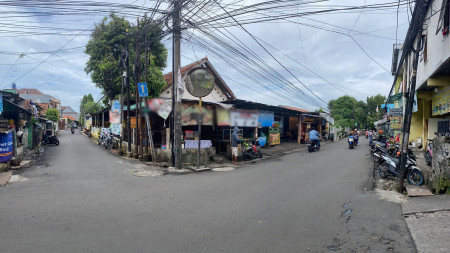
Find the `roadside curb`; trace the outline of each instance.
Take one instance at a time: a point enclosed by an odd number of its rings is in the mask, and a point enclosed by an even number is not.
[[[173,167],[170,167],[168,163],[164,162],[156,162],[154,165],[152,162],[144,161],[137,159],[118,154],[117,149],[111,150],[107,150],[112,154],[118,157],[130,162],[134,162],[144,164],[153,168],[164,172],[164,175],[170,175],[168,174],[178,175],[195,173],[199,173],[207,171],[215,171],[215,169],[226,168],[233,168],[233,170],[238,169],[242,166],[253,164],[281,157],[285,155],[302,152],[307,150],[307,146],[302,146],[290,150],[273,153],[269,155],[265,154],[262,158],[258,158],[247,161],[240,161],[237,166],[229,162],[223,163],[218,163],[212,162],[208,164],[202,165],[198,170],[195,165],[184,165],[182,170],[178,170]],[[90,137],[83,132],[81,134],[90,139],[92,143],[97,144],[94,139],[95,138]],[[322,142],[320,146],[325,146],[327,142]],[[233,171],[231,170],[225,170],[228,171]]]

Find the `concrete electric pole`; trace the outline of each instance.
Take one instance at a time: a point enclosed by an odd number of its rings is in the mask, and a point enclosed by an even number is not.
[[[173,60],[172,81],[173,79],[172,88],[172,112],[173,117],[172,122],[171,140],[172,146],[172,166],[175,166],[176,169],[182,169],[182,161],[181,138],[181,119],[180,108],[177,97],[178,83],[178,73],[180,69],[180,52],[181,30],[181,21],[180,17],[182,4],[182,0],[174,0],[173,27]]]

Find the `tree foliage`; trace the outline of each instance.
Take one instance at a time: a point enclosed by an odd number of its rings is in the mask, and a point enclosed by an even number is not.
[[[373,122],[379,120],[383,115],[380,109],[378,113],[376,111],[386,99],[386,97],[379,95],[367,97],[366,102],[362,101],[358,101],[354,98],[347,95],[339,98],[335,100],[330,100],[328,104],[328,108],[335,120],[335,125],[345,128],[345,127],[356,128],[373,128]]]
[[[60,116],[59,115],[58,109],[54,109],[50,108],[46,111],[45,118],[54,122],[57,122],[58,121]]]
[[[95,102],[92,95],[90,94],[83,96],[80,107],[80,112],[83,114],[96,113],[103,109],[102,106]],[[80,122],[81,122],[84,115],[81,115],[80,113]]]
[[[86,46],[85,52],[90,57],[86,64],[85,72],[91,74],[91,78],[97,87],[101,88],[106,100],[118,98],[121,91],[123,69],[119,65],[120,59],[128,43],[130,70],[129,76],[131,89],[134,91],[137,83],[145,81],[145,57],[144,50],[147,45],[149,47],[148,68],[149,96],[158,96],[166,84],[161,71],[165,68],[167,59],[167,50],[161,42],[162,28],[159,26],[144,18],[140,20],[140,32],[137,34],[137,26],[124,19],[114,14],[110,14],[110,16],[104,18],[100,24],[96,25],[89,41]],[[140,59],[136,62],[136,43],[138,42],[141,49]],[[133,69],[137,69],[141,74],[139,80],[134,80]],[[144,34],[148,34],[146,45]]]

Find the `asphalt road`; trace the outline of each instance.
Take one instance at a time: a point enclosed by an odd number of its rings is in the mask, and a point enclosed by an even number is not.
[[[236,170],[228,172],[207,172],[184,175],[169,175],[154,177],[137,177],[132,174],[139,166],[105,151],[77,132],[74,136],[67,132],[60,136],[60,146],[46,147],[41,165],[35,165],[20,172],[29,181],[12,183],[0,189],[0,252],[329,252],[335,250],[342,252],[415,252],[414,244],[402,216],[400,205],[382,200],[371,189],[371,167],[366,139],[354,150],[349,150],[345,142],[328,143],[318,152],[310,153],[304,151],[265,161],[243,166]]]

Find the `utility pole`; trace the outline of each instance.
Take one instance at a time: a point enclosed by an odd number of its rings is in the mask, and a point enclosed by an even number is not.
[[[407,101],[406,105],[406,109],[404,117],[402,144],[401,150],[400,165],[399,164],[401,172],[399,182],[399,186],[401,192],[403,189],[404,181],[406,174],[406,169],[407,153],[409,141],[409,136],[411,123],[412,113],[414,101],[414,97],[415,89],[416,85],[417,71],[419,56],[422,40],[421,33],[422,29],[420,28],[419,30],[416,48],[415,51],[413,48],[414,55],[413,66],[410,86],[408,91],[406,95]]]
[[[142,98],[138,96],[137,98],[139,102],[138,101],[139,107],[139,128],[140,132],[138,133],[139,135],[139,160],[143,160],[144,155],[143,150],[143,138],[145,134],[144,131],[144,125],[142,120],[143,116],[142,103]],[[139,71],[138,74],[140,71],[141,62],[140,59],[140,55],[139,53],[138,64]],[[139,29],[139,16],[138,18],[138,31]],[[137,43],[141,42],[138,39]],[[144,28],[144,32],[146,32],[145,30],[145,26]],[[147,73],[146,70],[145,73]],[[139,89],[139,87],[136,88]]]
[[[178,74],[180,67],[180,52],[181,30],[181,21],[180,16],[181,12],[182,0],[174,0],[173,27],[173,60],[172,81],[173,79],[172,88],[172,117],[173,115],[172,124],[172,136],[171,140],[172,144],[172,167],[174,164],[176,169],[181,169],[182,167],[181,133],[181,122],[180,107],[178,104],[177,95],[178,81]]]
[[[126,75],[127,75],[125,71],[123,71],[122,76],[121,94],[120,101],[121,106],[120,111],[120,135],[119,150],[118,154],[121,155],[123,155],[123,141],[124,137],[123,124],[123,117],[124,97],[124,86]],[[124,65],[124,61],[126,61],[126,52],[123,52],[121,59],[121,69],[123,70]]]
[[[402,141],[400,161],[399,168],[401,172],[399,182],[399,192],[403,191],[404,181],[406,174],[407,153],[409,141],[409,137],[411,122],[414,100],[414,95],[416,87],[417,72],[419,57],[423,41],[422,34],[423,24],[422,26],[429,4],[429,0],[415,2],[418,6],[417,13],[417,20],[412,20],[411,24],[418,24],[416,36],[411,39],[417,38],[416,46],[415,50],[412,42],[411,46],[411,50],[414,54],[413,65],[410,86],[409,84],[409,89],[406,94],[407,101],[405,111],[403,128],[402,133]]]
[[[137,24],[136,45],[136,54],[134,68],[134,73],[135,79],[134,81],[136,85],[135,96],[135,117],[136,121],[135,136],[135,143],[134,158],[137,159],[139,158],[139,140],[140,136],[139,131],[139,107],[140,103],[139,92],[139,88],[137,84],[139,83],[139,78],[140,56],[140,49],[139,40],[140,36],[139,23],[139,18],[137,18]]]
[[[130,102],[130,98],[131,94],[130,90],[131,90],[129,79],[129,52],[128,33],[128,28],[126,31],[126,77],[127,97],[127,137],[128,145],[127,149],[128,155],[132,156],[131,155],[132,150],[131,149],[131,129]]]
[[[145,30],[145,76],[145,83],[147,84],[148,90],[150,90],[150,86],[148,82],[148,47],[149,49],[148,43],[148,39],[147,41],[148,35],[149,25],[149,21],[147,18],[147,14],[145,14],[145,19],[146,23]],[[144,132],[144,127],[141,129],[143,129],[142,133],[145,137],[146,144],[145,147],[145,151],[144,149],[145,156],[143,160],[148,161],[148,154],[149,138],[152,138],[146,133],[151,130],[149,128],[149,124],[146,124],[146,130],[148,130]],[[146,107],[148,101],[147,97],[145,97],[144,100]],[[146,122],[148,118],[148,116],[147,115],[146,118]],[[148,112],[145,113],[148,114]]]

